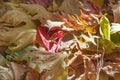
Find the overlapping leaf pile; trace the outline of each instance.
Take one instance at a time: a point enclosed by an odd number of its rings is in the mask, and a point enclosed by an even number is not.
[[[114,78],[115,80],[119,80],[120,70],[120,62],[119,58],[120,48],[120,27],[118,15],[120,15],[119,5],[120,3],[116,0],[101,0],[97,2],[96,0],[11,0],[7,2],[0,0],[0,80],[58,80],[110,80]],[[113,19],[114,16],[114,21]]]

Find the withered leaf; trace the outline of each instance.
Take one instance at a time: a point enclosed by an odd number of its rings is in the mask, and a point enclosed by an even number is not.
[[[22,59],[25,60],[23,59],[27,59],[29,66],[31,67],[40,73],[41,73],[41,80],[66,80],[67,76],[65,75],[67,75],[66,68],[64,60],[66,56],[64,55],[66,54],[62,54],[60,53],[54,54],[49,52],[39,51],[36,51],[27,53],[24,54]]]

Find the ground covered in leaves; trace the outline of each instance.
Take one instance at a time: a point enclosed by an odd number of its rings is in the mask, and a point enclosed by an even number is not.
[[[58,0],[0,0],[0,80],[120,80],[120,1],[116,0]]]

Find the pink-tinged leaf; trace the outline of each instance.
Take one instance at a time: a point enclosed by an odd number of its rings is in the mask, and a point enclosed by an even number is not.
[[[45,7],[46,8],[48,8],[51,4],[52,6],[52,0],[26,0],[30,3],[35,4],[39,4]]]
[[[58,50],[59,44],[63,36],[63,31],[60,29],[49,30],[49,28],[45,26],[39,26],[37,29],[37,35],[36,39],[37,37],[37,42],[47,50],[47,51],[52,52],[58,52]]]

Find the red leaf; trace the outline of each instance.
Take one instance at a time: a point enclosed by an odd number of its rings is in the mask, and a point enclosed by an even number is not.
[[[63,36],[63,31],[60,29],[49,30],[49,28],[44,26],[39,26],[37,29],[37,42],[43,46],[47,51],[52,52],[58,52],[58,50],[59,44]]]

